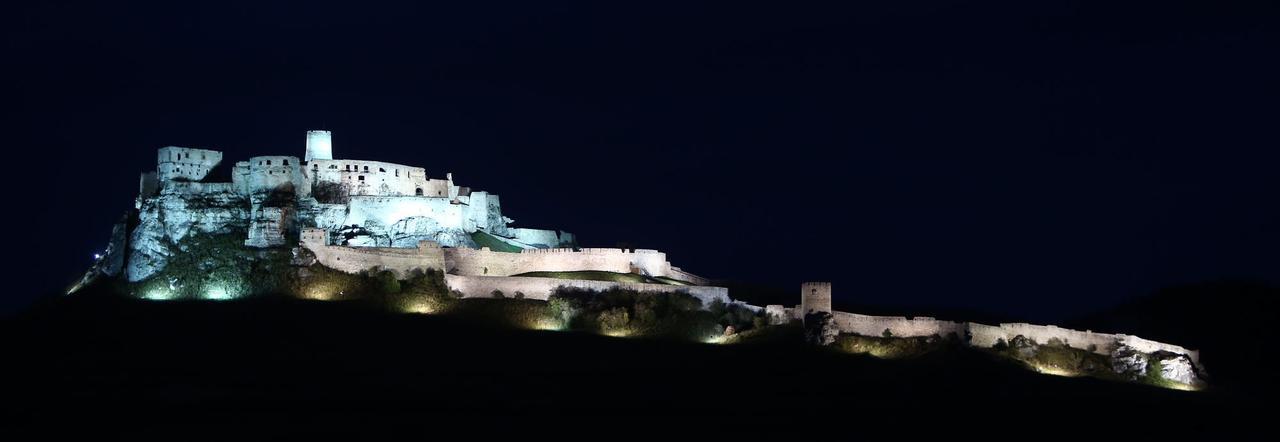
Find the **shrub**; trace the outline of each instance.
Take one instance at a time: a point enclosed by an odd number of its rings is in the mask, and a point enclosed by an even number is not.
[[[601,312],[598,316],[598,323],[602,331],[609,332],[621,332],[627,329],[630,321],[630,317],[626,309],[621,307],[617,307]]]
[[[384,270],[385,271],[378,272],[374,278],[376,279],[379,290],[384,294],[396,294],[401,292],[401,285],[395,274],[393,272]]]
[[[493,290],[491,293],[491,297],[499,299],[501,299],[505,298],[505,297],[504,293],[500,290]]]
[[[595,291],[560,286],[549,299],[548,308],[552,316],[557,317],[567,328],[616,333],[624,331],[630,335],[675,338],[702,341],[723,331],[724,327],[719,324],[720,318],[700,309],[701,301],[691,295],[681,292],[639,292],[634,290],[615,288],[602,291]],[[727,305],[723,311],[729,312]]]

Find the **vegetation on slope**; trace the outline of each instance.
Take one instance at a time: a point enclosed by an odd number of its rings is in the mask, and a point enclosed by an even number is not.
[[[184,299],[209,299],[222,300],[247,296],[288,291],[291,284],[289,278],[293,273],[289,265],[290,251],[284,248],[262,249],[251,248],[244,245],[245,231],[233,230],[225,233],[209,234],[192,234],[179,243],[163,269],[147,279],[136,283],[124,283],[116,289],[143,298],[161,300]]]
[[[841,351],[857,354],[864,354],[884,359],[896,359],[917,357],[948,346],[954,346],[960,343],[954,339],[945,339],[937,335],[925,337],[875,337],[852,334],[840,334],[834,344],[835,348]]]
[[[518,253],[522,250],[521,248],[510,244],[486,232],[477,230],[470,235],[473,241],[480,247],[488,247],[491,251],[511,253]]]
[[[612,289],[601,292],[561,287],[546,304],[552,318],[565,329],[589,331],[614,336],[640,336],[684,339],[708,342],[719,342],[724,338],[726,329],[730,327],[736,332],[763,327],[765,323],[764,313],[757,313],[739,305],[728,305],[716,299],[703,310],[701,300],[688,294],[676,292],[641,292],[623,289]]]

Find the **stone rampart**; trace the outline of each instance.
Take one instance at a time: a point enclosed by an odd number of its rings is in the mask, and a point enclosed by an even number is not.
[[[963,322],[946,321],[928,317],[921,317],[917,318],[874,316],[835,311],[833,315],[838,329],[844,333],[851,333],[866,336],[883,336],[887,329],[892,337],[918,337],[936,335],[944,337],[954,333],[959,339],[964,337],[967,324]]]
[[[578,250],[560,248],[554,249],[527,249],[517,253],[494,252],[487,249],[452,248],[446,250],[449,273],[480,276],[508,276],[537,271],[562,272],[579,271],[601,271],[621,273],[634,273],[668,277],[672,275],[671,268],[664,253],[651,250],[634,250],[603,248],[586,248]]]
[[[301,236],[301,244],[314,254],[318,262],[330,268],[348,273],[358,273],[362,271],[374,269],[390,270],[399,277],[404,277],[413,270],[426,270],[430,269],[443,270],[445,261],[443,250],[439,245],[429,241],[421,241],[417,248],[390,248],[329,246],[327,232],[321,229],[305,229]]]
[[[1069,347],[1088,350],[1098,354],[1109,355],[1122,345],[1131,347],[1145,353],[1164,351],[1188,356],[1195,364],[1199,365],[1199,352],[1175,345],[1163,343],[1129,335],[1101,333],[1088,330],[1082,331],[1063,328],[1051,325],[1038,325],[1023,323],[1005,323],[995,326],[968,322],[969,344],[974,347],[989,348],[1001,341],[1008,343],[1018,335],[1032,340],[1038,344],[1047,344],[1052,340],[1056,340]]]
[[[558,288],[562,287],[601,291],[617,288],[634,290],[642,292],[677,292],[686,293],[700,299],[704,308],[716,299],[727,304],[733,302],[728,296],[728,289],[721,287],[691,286],[682,286],[604,281],[580,280],[533,277],[513,277],[471,276],[447,274],[445,278],[450,289],[460,292],[467,298],[489,298],[494,296],[494,291],[501,291],[504,297],[513,298],[518,292],[525,299],[547,300]]]

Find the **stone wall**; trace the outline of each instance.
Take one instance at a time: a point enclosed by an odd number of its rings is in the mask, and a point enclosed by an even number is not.
[[[793,313],[788,310],[790,310],[781,305],[766,305],[765,310],[767,319],[770,325],[780,325],[789,323],[792,319]]]
[[[667,276],[674,279],[691,283],[695,285],[708,285],[712,282],[710,279],[689,273],[684,271],[678,267],[670,266],[669,273]]]
[[[400,277],[404,277],[413,270],[444,269],[444,258],[443,249],[436,244],[428,241],[420,242],[418,248],[384,248],[364,247],[358,248],[328,245],[328,233],[318,229],[304,229],[300,243],[314,254],[318,262],[327,267],[348,273],[358,273],[365,270],[377,269],[390,270]]]
[[[832,287],[830,282],[806,282],[802,284],[801,293],[801,301],[800,314],[805,315],[812,312],[832,312],[832,303],[831,299]]]
[[[997,326],[968,322],[945,321],[927,317],[894,317],[865,315],[835,311],[832,316],[840,332],[869,336],[882,336],[887,329],[893,337],[908,337],[936,335],[944,337],[952,333],[964,339],[967,345],[982,348],[991,348],[999,342],[1009,343],[1017,336],[1022,336],[1042,345],[1056,341],[1073,348],[1088,350],[1103,355],[1110,355],[1120,346],[1128,346],[1144,353],[1166,352],[1185,355],[1195,364],[1199,365],[1199,352],[1179,346],[1153,341],[1129,335],[1101,333],[1068,329],[1050,325],[1038,325],[1023,323],[1004,323]],[[765,307],[771,316],[770,320],[782,323],[789,319],[802,319],[806,312],[824,307],[830,312],[830,283],[803,283],[801,291],[802,304],[792,310],[776,304]]]
[[[423,168],[376,161],[356,160],[324,160],[316,159],[307,163],[307,168],[315,183],[342,183],[350,195],[383,196],[428,196],[443,197],[447,195],[447,183],[443,192],[429,191],[428,186],[429,181]]]
[[[606,248],[562,249],[527,249],[517,253],[494,252],[487,249],[452,248],[445,251],[449,272],[465,275],[488,276],[507,276],[538,271],[603,271],[621,273],[641,273],[653,276],[671,276],[671,267],[664,253],[652,250],[631,250]]]
[[[917,337],[935,335],[944,337],[954,333],[959,339],[964,337],[967,326],[965,322],[944,321],[929,317],[910,318],[902,317],[871,316],[837,311],[833,313],[834,319],[838,329],[844,333],[851,333],[866,336],[883,336],[884,331],[888,330],[893,337]]]
[[[510,231],[513,239],[522,243],[542,248],[551,248],[560,247],[563,243],[556,230],[533,229],[527,228],[511,228]]]
[[[529,277],[470,276],[449,274],[444,276],[449,289],[459,291],[467,298],[491,298],[495,290],[501,291],[506,298],[514,297],[518,291],[527,299],[547,300],[559,287],[566,287],[600,291],[616,288],[636,290],[643,292],[678,292],[687,293],[702,301],[704,308],[716,299],[727,304],[733,302],[728,296],[728,289],[721,287],[689,286],[678,286],[659,284],[652,284]]]
[[[1120,343],[1145,353],[1153,353],[1162,351],[1179,354],[1187,355],[1195,365],[1200,366],[1199,352],[1195,350],[1191,350],[1180,346],[1153,341],[1135,336],[1121,334],[1117,334]]]
[[[159,180],[163,181],[174,180],[186,180],[197,181],[202,179],[215,167],[222,162],[223,153],[212,150],[169,146],[157,150],[157,171]]]

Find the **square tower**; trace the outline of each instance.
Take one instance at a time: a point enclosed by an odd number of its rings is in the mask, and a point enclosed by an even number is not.
[[[823,312],[832,313],[832,308],[831,300],[832,286],[830,282],[804,282],[802,286],[801,312],[801,316],[816,312]]]

